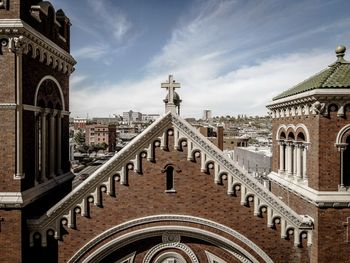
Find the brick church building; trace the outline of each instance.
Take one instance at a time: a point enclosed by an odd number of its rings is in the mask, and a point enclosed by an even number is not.
[[[0,0],[0,128],[1,161],[0,178],[0,262],[59,262],[174,263],[198,262],[202,263],[267,262],[350,262],[349,234],[350,202],[350,123],[350,63],[344,59],[345,47],[339,46],[336,51],[337,60],[324,70],[278,96],[268,105],[273,121],[273,171],[269,175],[270,187],[266,188],[249,175],[179,116],[181,100],[175,89],[181,86],[171,78],[160,86],[166,89],[165,114],[77,187],[72,189],[74,175],[70,172],[68,139],[69,111],[69,77],[76,62],[70,54],[70,22],[62,10],[56,11],[49,2],[34,0]]]

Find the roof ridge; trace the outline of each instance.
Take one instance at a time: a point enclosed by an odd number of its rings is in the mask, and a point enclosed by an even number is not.
[[[339,67],[340,67],[341,63],[337,62],[336,63],[329,66],[329,68],[331,68],[329,75],[322,81],[320,87],[324,87],[324,84],[328,82],[328,81]]]

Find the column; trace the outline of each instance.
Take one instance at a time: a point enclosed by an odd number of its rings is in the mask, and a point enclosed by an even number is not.
[[[279,171],[280,173],[284,173],[285,171],[285,164],[284,166],[285,160],[285,146],[283,141],[279,141],[278,144],[279,144],[279,148],[280,154],[279,152],[280,157],[279,164]]]
[[[344,188],[344,167],[343,169],[344,162],[343,157],[344,159],[344,151],[346,150],[347,146],[347,144],[345,143],[337,143],[336,146],[340,152],[340,181],[339,190],[345,189]]]
[[[292,176],[293,174],[293,146],[291,142],[289,142],[288,145],[287,149],[288,153],[288,157],[287,162],[288,163],[287,167],[288,171],[286,172],[288,172],[288,176]]]
[[[41,180],[40,179],[39,169],[41,161],[40,158],[41,158],[40,153],[41,141],[41,128],[40,130],[41,117],[38,111],[34,113],[35,117],[35,184],[39,184]]]
[[[62,116],[63,118],[61,111],[59,111],[57,115],[57,121],[56,132],[57,142],[56,147],[56,151],[57,157],[56,155],[57,168],[57,172],[56,170],[57,175],[63,174],[62,173],[62,169],[61,164],[62,164],[61,160],[62,156],[61,152],[61,148],[62,138],[61,140],[62,132]]]
[[[302,145],[304,146],[303,149],[303,162],[302,177],[305,181],[308,180],[307,171],[307,149],[306,145]]]
[[[46,151],[47,147],[46,140],[47,135],[46,134],[46,119],[47,113],[44,109],[41,114],[41,179],[42,181],[46,181],[47,177],[46,176],[46,162],[47,164],[46,155]]]
[[[302,149],[302,145],[298,144],[296,149],[296,175],[297,179],[301,179],[302,177],[302,155],[301,153]]]
[[[49,137],[49,176],[50,178],[55,176],[55,117],[57,113],[57,111],[53,109],[50,115],[50,119],[49,132],[50,132]]]
[[[293,169],[292,173],[293,171],[293,176],[296,176],[297,172],[297,145],[295,142],[293,145]]]

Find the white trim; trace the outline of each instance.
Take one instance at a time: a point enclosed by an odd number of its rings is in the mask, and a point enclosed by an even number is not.
[[[285,131],[286,133],[289,128],[292,128],[293,132],[296,133],[296,132],[298,128],[302,128],[304,130],[306,138],[304,139],[306,140],[305,142],[309,143],[310,141],[310,137],[309,132],[307,128],[304,124],[300,123],[296,125],[296,126],[292,124],[287,125],[287,126],[283,124],[278,127],[276,134],[276,140],[280,140],[279,136],[280,132],[281,129],[285,129]],[[296,138],[297,134],[295,134],[295,140],[295,141],[297,140]],[[286,140],[288,140],[287,138],[288,134],[286,134]]]
[[[219,263],[228,263],[217,256],[207,251],[205,251],[205,253],[207,257],[208,263],[214,263],[214,260]]]
[[[343,142],[341,141],[344,135],[350,128],[350,124],[348,124],[344,126],[338,133],[336,139],[336,144],[340,144]]]
[[[309,91],[304,92],[290,96],[285,97],[274,101],[272,101],[265,107],[270,107],[279,104],[290,101],[316,95],[350,95],[350,90],[348,89],[343,88],[337,89],[331,89],[325,88],[323,89],[316,89]]]
[[[54,81],[58,88],[60,93],[62,104],[62,111],[65,111],[65,103],[63,94],[62,89],[60,84],[57,80],[57,79],[50,75],[46,75],[40,80],[36,88],[34,100],[34,106],[37,107],[37,98],[40,87],[43,82],[48,79]]]
[[[15,110],[17,108],[17,104],[15,103],[0,103],[0,110]]]
[[[130,254],[129,254],[116,262],[114,263],[125,263],[126,260],[127,262],[128,263],[134,263],[134,259],[136,254],[136,251],[134,252]]]
[[[56,51],[68,58],[69,62],[71,65],[75,64],[75,61],[71,54],[66,51],[48,38],[42,34],[38,32],[25,22],[20,19],[1,19],[0,22],[0,28],[23,28],[27,30],[30,33],[41,40],[47,45],[48,45]]]
[[[39,184],[34,187],[22,192],[0,192],[0,208],[3,207],[9,208],[14,207],[23,207],[29,204],[38,199],[50,190],[56,186],[66,182],[75,176],[70,172],[63,175],[54,178],[44,183]]]
[[[156,215],[135,219],[110,228],[92,239],[76,252],[68,262],[70,263],[77,262],[89,251],[101,242],[109,238],[117,233],[133,227],[151,223],[154,222],[160,222],[169,221],[191,223],[198,224],[210,227],[216,230],[222,231],[236,239],[238,239],[267,262],[272,262],[272,259],[258,246],[252,241],[243,235],[233,229],[219,223],[203,218],[185,215],[176,215],[167,214],[163,215]],[[167,231],[177,231],[177,233],[182,233],[185,227],[177,225],[167,230],[165,226],[160,226],[159,236],[163,234]],[[244,249],[231,241],[231,247],[238,249],[240,251],[245,251]],[[194,234],[199,233],[200,229],[191,227]],[[141,238],[146,238],[145,234],[147,233],[141,230],[135,230],[137,231],[141,231]],[[211,238],[214,234],[212,232],[206,231]],[[126,238],[124,242],[133,242]],[[219,237],[218,241],[222,241],[223,237]],[[115,239],[110,242],[116,243]],[[121,243],[122,239],[117,242]],[[108,246],[105,243],[105,248]],[[154,229],[153,232],[157,230]],[[121,239],[122,237],[117,238]]]
[[[299,184],[288,178],[280,175],[275,172],[271,172],[268,176],[270,180],[271,180],[281,186],[289,189],[297,195],[310,202],[320,207],[350,207],[350,192],[332,191],[318,191],[309,187],[305,185]]]
[[[114,251],[121,248],[121,245],[128,245],[124,242],[134,242],[142,239],[160,235],[162,232],[169,231],[179,231],[183,235],[187,235],[191,237],[200,239],[202,238],[209,239],[213,239],[219,241],[234,250],[241,252],[244,257],[249,259],[253,263],[259,263],[259,261],[251,254],[243,248],[238,245],[232,241],[217,234],[205,230],[186,226],[170,225],[160,226],[150,227],[143,229],[136,230],[132,232],[123,235],[108,242],[93,252],[81,262],[88,263],[97,262],[102,259],[109,254]],[[263,254],[257,254],[262,258],[269,263],[273,262],[271,258],[267,254],[261,250]],[[67,263],[73,262],[77,262],[70,259]],[[256,253],[258,251],[253,251]]]

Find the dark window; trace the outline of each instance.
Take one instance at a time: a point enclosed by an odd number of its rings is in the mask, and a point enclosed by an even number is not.
[[[167,192],[169,190],[174,190],[174,168],[172,166],[168,166],[166,170],[166,188]]]
[[[350,186],[350,136],[348,136],[346,140],[346,142],[348,145],[346,149],[343,153],[343,185],[346,186]]]

